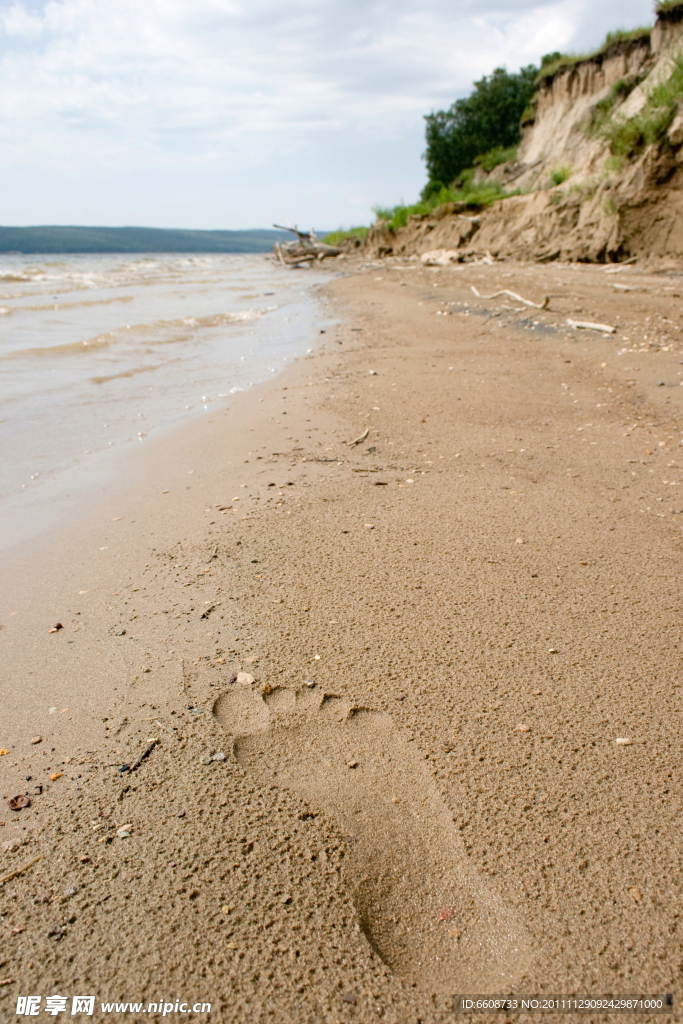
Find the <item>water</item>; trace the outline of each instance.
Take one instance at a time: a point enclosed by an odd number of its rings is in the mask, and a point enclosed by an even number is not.
[[[48,528],[82,503],[86,492],[112,475],[117,456],[145,443],[172,424],[226,402],[230,395],[272,375],[309,346],[319,326],[313,295],[321,273],[284,269],[261,255],[125,255],[13,256],[0,254],[0,549],[6,549]]]

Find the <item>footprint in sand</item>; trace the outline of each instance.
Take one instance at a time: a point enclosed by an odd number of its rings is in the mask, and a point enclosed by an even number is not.
[[[364,933],[374,950],[398,975],[434,992],[510,991],[529,965],[529,941],[515,911],[507,907],[470,865],[451,817],[423,763],[388,715],[353,706],[349,701],[311,689],[275,689],[265,696],[250,686],[237,686],[217,699],[213,711],[223,728],[234,737],[235,758],[263,784],[275,781],[336,819],[350,840],[345,872]]]

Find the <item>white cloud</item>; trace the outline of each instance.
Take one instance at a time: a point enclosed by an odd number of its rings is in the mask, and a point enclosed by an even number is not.
[[[205,227],[255,226],[285,215],[324,226],[367,215],[366,196],[385,202],[414,195],[422,184],[422,115],[468,92],[472,80],[504,63],[510,70],[538,59],[544,51],[597,43],[606,28],[650,20],[650,0],[602,0],[596,22],[595,5],[586,0],[253,0],[116,0],[15,0],[0,16],[0,126],[5,200],[0,222],[142,223]],[[290,202],[296,209],[275,209],[277,202]]]

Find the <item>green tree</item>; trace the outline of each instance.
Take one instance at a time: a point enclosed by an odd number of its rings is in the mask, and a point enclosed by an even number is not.
[[[430,181],[451,184],[463,170],[471,167],[477,157],[497,147],[507,148],[515,146],[520,141],[520,117],[534,94],[538,68],[532,64],[515,73],[508,73],[506,69],[499,68],[475,83],[473,92],[466,98],[455,101],[449,109],[426,115],[426,150],[425,156]]]

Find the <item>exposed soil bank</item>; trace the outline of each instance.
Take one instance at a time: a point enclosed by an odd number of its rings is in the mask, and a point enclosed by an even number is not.
[[[523,136],[515,162],[502,164],[487,174],[479,168],[474,181],[497,183],[513,195],[481,210],[461,208],[464,204],[446,203],[427,215],[411,215],[406,226],[390,232],[382,221],[377,223],[361,247],[368,256],[421,254],[438,248],[452,250],[455,262],[488,252],[497,258],[548,261],[615,262],[634,256],[654,268],[683,266],[683,104],[681,94],[681,12],[660,14],[652,32],[616,41],[596,55],[579,60],[570,59],[541,81],[522,130]]]

